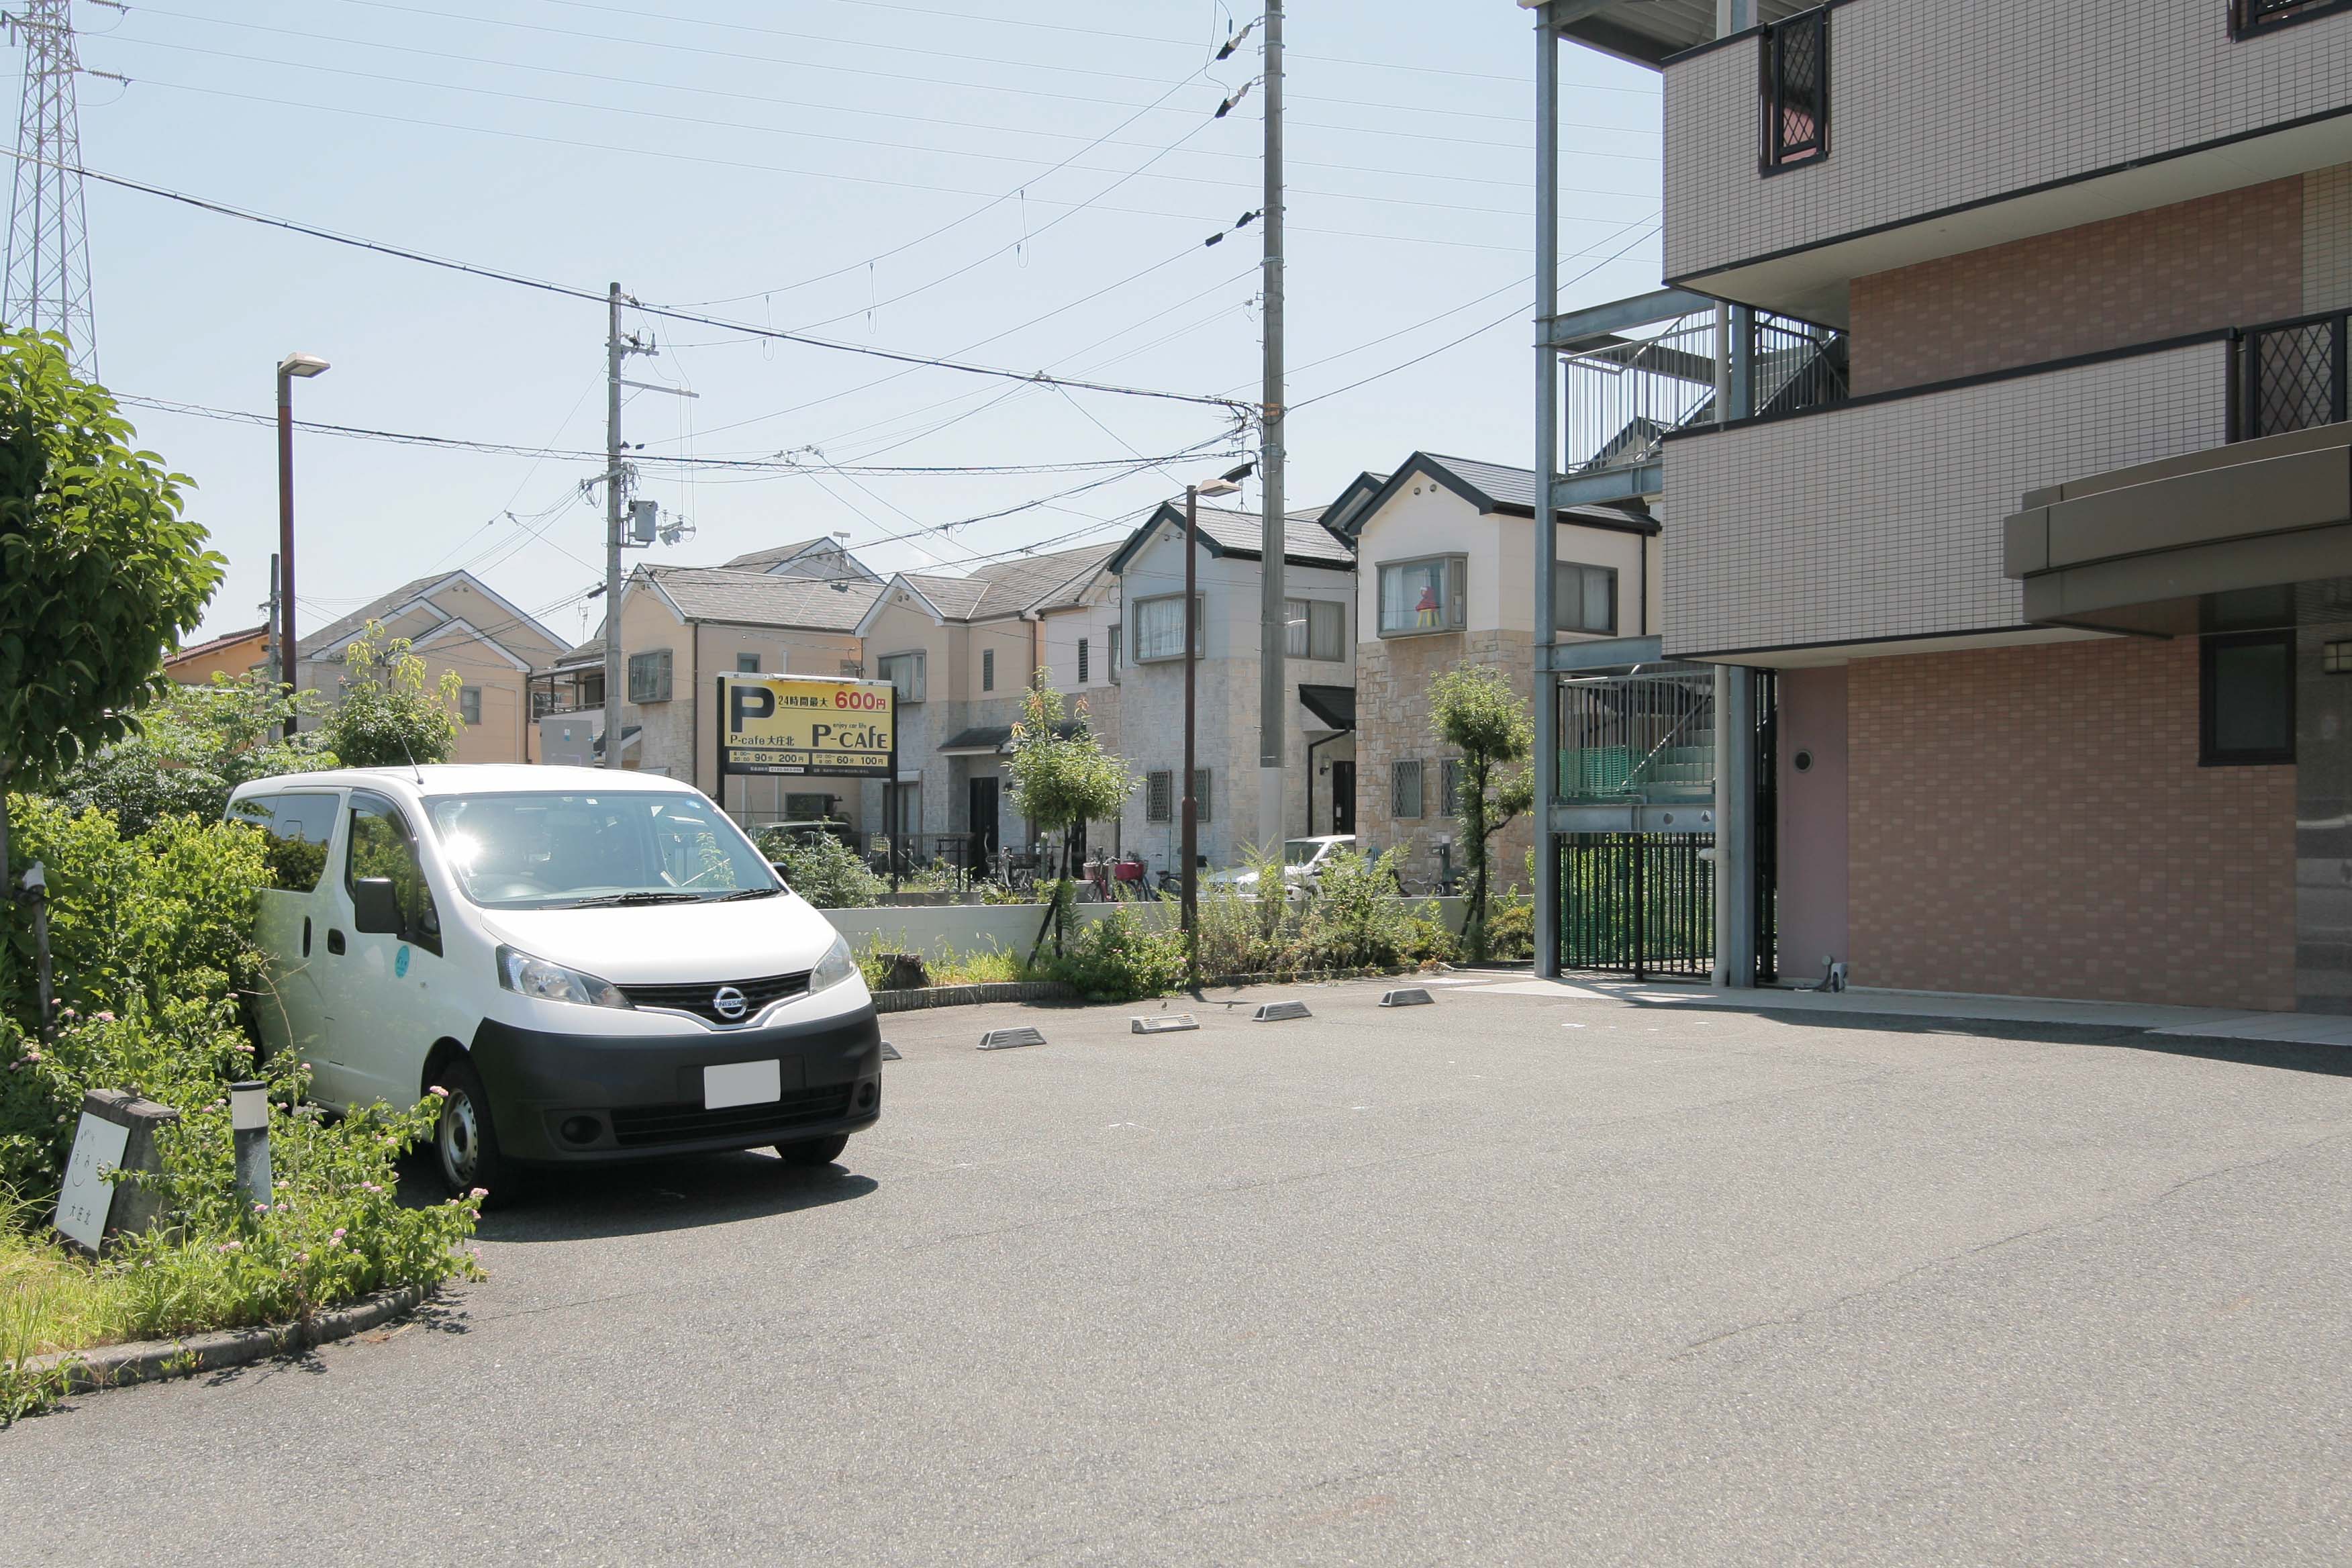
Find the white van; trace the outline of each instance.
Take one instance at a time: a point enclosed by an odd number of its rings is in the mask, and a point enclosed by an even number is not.
[[[796,1164],[829,1164],[879,1114],[881,1040],[874,1005],[845,941],[784,883],[739,828],[701,792],[656,775],[552,766],[437,765],[285,774],[239,785],[226,814],[268,832],[272,884],[261,892],[258,929],[271,983],[254,1008],[264,1052],[292,1051],[312,1067],[313,1098],[327,1105],[410,1104],[436,1087],[444,1092],[435,1144],[440,1173],[453,1193],[511,1183],[514,1166],[606,1162],[768,1145]]]

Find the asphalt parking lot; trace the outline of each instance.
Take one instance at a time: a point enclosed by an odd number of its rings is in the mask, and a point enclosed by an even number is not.
[[[595,1175],[482,1226],[489,1277],[409,1324],[276,1364],[92,1396],[0,1434],[0,1506],[10,1563],[420,1562],[1001,1563],[2341,1563],[2352,1559],[2351,1051],[2150,1037],[2133,1031],[1797,1018],[1441,989],[1434,1007],[1381,1012],[1375,985],[1301,989],[1316,1017],[1272,1025],[1211,1005],[1197,1033],[1132,1037],[1126,1009],[962,1009],[888,1018],[885,1120],[828,1173],[751,1155]],[[1038,1024],[1045,1047],[981,1053],[982,1028]]]

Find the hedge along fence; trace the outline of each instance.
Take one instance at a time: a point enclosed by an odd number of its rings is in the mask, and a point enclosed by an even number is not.
[[[860,952],[870,948],[919,954],[930,961],[992,949],[1025,956],[1036,942],[1046,917],[1047,904],[1017,904],[827,909],[819,911]],[[1173,900],[1147,902],[1076,904],[1070,909],[1071,931],[1122,910],[1150,926],[1174,927],[1179,910]],[[1412,897],[1396,901],[1412,910],[1436,903],[1449,933],[1461,934],[1468,903],[1462,898]]]

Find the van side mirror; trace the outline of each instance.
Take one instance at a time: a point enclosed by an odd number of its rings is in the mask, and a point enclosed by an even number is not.
[[[390,878],[361,878],[352,884],[355,929],[362,933],[401,934],[403,923],[394,885]]]

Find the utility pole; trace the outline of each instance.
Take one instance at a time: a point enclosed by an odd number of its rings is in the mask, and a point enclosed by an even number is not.
[[[1185,941],[1187,984],[1199,988],[1197,909],[1196,691],[1199,619],[1197,613],[1198,486],[1186,485],[1185,521],[1183,735],[1183,765],[1181,800],[1181,921]]]
[[[1259,836],[1264,852],[1279,858],[1286,831],[1282,812],[1287,710],[1285,545],[1284,331],[1283,0],[1266,0],[1265,52],[1264,336],[1260,468],[1262,489],[1261,717]]]
[[[617,770],[622,763],[625,661],[621,639],[622,554],[625,504],[621,431],[623,343],[620,329],[621,289],[616,281],[609,284],[607,360],[608,380],[607,463],[605,488],[607,533],[605,578],[604,766]]]
[[[280,556],[274,552],[270,559],[268,597],[267,601],[267,668],[273,695],[283,695],[287,680],[288,661],[284,658],[281,646],[282,629],[279,612]],[[289,718],[279,729],[279,739],[292,739],[293,722]]]
[[[70,361],[77,374],[95,380],[97,367],[76,99],[76,78],[84,73],[78,62],[68,0],[19,0],[15,9],[0,15],[24,43],[23,84],[1,318],[17,330],[58,331],[68,340]],[[120,10],[112,0],[96,0]]]

